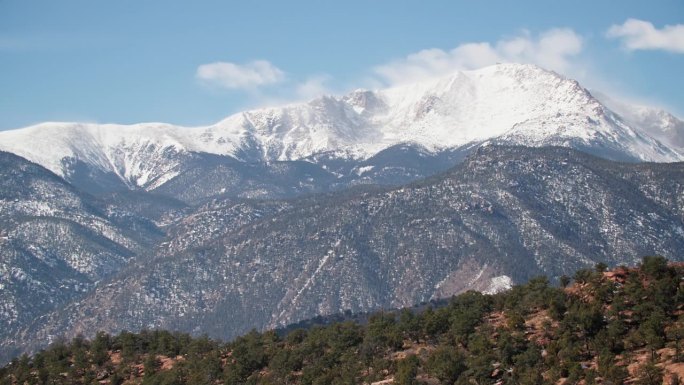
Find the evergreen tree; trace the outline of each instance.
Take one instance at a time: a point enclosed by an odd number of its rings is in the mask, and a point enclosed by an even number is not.
[[[464,355],[454,347],[450,346],[440,346],[433,352],[432,352],[427,361],[427,372],[440,380],[443,385],[452,385],[467,368],[465,362],[466,360]]]
[[[652,360],[648,360],[638,368],[636,372],[637,378],[635,384],[640,385],[661,385],[663,381],[663,371],[660,367],[656,366],[656,362]]]
[[[419,359],[414,355],[408,355],[405,359],[401,360],[397,364],[397,371],[394,378],[394,383],[398,385],[415,385],[418,383],[416,379],[418,373]]]

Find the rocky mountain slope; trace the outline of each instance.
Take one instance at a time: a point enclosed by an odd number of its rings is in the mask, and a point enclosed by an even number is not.
[[[91,334],[100,329],[114,332],[122,329],[167,328],[228,338],[254,327],[275,327],[322,314],[407,306],[474,288],[493,292],[540,274],[556,277],[596,263],[633,264],[643,255],[657,254],[681,261],[684,248],[684,164],[635,164],[611,162],[566,148],[481,147],[455,169],[421,182],[394,189],[362,188],[286,201],[257,202],[241,201],[210,202],[165,228],[173,237],[159,248],[156,258],[137,261],[77,301],[51,313],[24,329],[16,338],[3,340],[3,348],[39,346],[55,335]]]
[[[609,159],[668,162],[684,160],[684,149],[679,140],[669,140],[643,119],[625,119],[608,109],[575,81],[531,65],[500,64],[478,70],[461,72],[416,84],[375,91],[358,90],[340,97],[325,96],[306,103],[241,112],[211,126],[187,128],[157,123],[148,123],[126,126],[109,124],[49,123],[12,131],[0,132],[0,149],[20,155],[45,167],[85,190],[94,193],[133,189],[153,191],[176,192],[178,185],[209,183],[198,188],[201,198],[227,193],[241,197],[259,196],[282,197],[295,193],[324,191],[356,184],[361,176],[372,182],[405,183],[408,175],[414,180],[445,169],[434,165],[444,153],[463,151],[486,142],[532,146],[556,145],[577,148]],[[399,170],[402,178],[396,178],[397,169],[403,169],[400,158],[391,158],[382,168],[372,162],[362,165],[382,152],[398,146],[411,146],[425,160],[417,163],[428,172],[411,175],[413,170]],[[269,179],[282,170],[285,182],[270,186]],[[232,191],[231,185],[243,181],[254,190]],[[682,128],[678,125],[670,135],[680,136]],[[210,183],[209,179],[225,182],[223,187]],[[362,175],[373,166],[373,174]]]
[[[16,155],[0,152],[0,326],[0,338],[8,338],[20,327],[24,326],[37,317],[66,303],[94,288],[96,282],[110,276],[126,265],[137,255],[145,252],[163,237],[163,233],[149,220],[120,211],[113,207],[108,210],[92,197],[79,191],[51,172]]]

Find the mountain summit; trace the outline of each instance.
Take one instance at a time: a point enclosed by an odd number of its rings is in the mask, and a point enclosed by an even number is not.
[[[45,123],[17,130],[0,132],[0,150],[11,152],[33,161],[70,180],[81,174],[105,176],[132,189],[154,190],[178,176],[191,154],[204,153],[230,157],[243,162],[306,161],[316,163],[322,153],[329,158],[364,160],[394,146],[406,144],[419,146],[432,153],[490,143],[541,147],[551,145],[571,147],[607,158],[620,160],[668,162],[684,160],[684,147],[655,135],[652,125],[640,127],[639,120],[618,115],[601,103],[577,82],[533,65],[499,64],[477,70],[457,72],[447,76],[413,84],[375,91],[357,90],[341,97],[324,96],[305,103],[240,112],[210,126],[189,128],[157,123],[146,123],[131,125],[64,123]]]

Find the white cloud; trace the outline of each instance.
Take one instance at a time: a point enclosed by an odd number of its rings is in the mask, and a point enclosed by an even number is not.
[[[262,86],[278,83],[284,80],[285,76],[284,72],[269,62],[264,60],[257,60],[242,65],[229,62],[218,62],[200,65],[197,69],[196,73],[196,77],[207,84],[230,89],[234,89],[253,90]]]
[[[460,45],[448,51],[436,48],[423,50],[409,55],[405,58],[388,63],[374,68],[374,72],[390,84],[411,82],[430,77],[442,75],[458,70],[476,69],[499,62],[516,62],[537,64],[542,67],[564,73],[573,70],[576,63],[572,60],[582,51],[583,41],[581,37],[571,29],[552,29],[540,34],[536,37],[525,31],[519,36],[511,38],[502,39],[493,44],[487,42],[469,43]]]
[[[326,94],[331,94],[332,92],[327,84],[332,78],[328,75],[315,75],[308,78],[304,81],[300,83],[296,84],[295,91],[298,98],[304,100],[309,100],[320,96]]]
[[[684,53],[684,24],[671,25],[667,25],[660,29],[655,28],[653,24],[646,21],[635,19],[628,19],[621,25],[614,25],[610,27],[607,33],[607,37],[621,40],[623,45],[626,49],[631,51],[638,50],[661,50],[678,53]]]

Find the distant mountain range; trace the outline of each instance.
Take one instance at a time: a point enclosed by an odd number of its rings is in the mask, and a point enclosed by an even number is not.
[[[627,107],[602,96],[605,106],[574,81],[531,65],[503,64],[398,88],[376,91],[356,91],[341,97],[323,97],[305,104],[243,112],[209,127],[185,128],[161,124],[109,125],[50,123],[0,133],[0,169],[0,359],[41,347],[62,335],[162,327],[227,338],[253,328],[281,326],[318,315],[408,306],[472,289],[493,292],[542,273],[553,278],[596,263],[633,264],[646,254],[661,254],[672,260],[684,260],[684,151],[682,122],[664,111]]]
[[[402,183],[446,169],[443,162],[431,160],[489,143],[507,145],[544,146],[555,145],[575,148],[613,160],[671,162],[684,160],[684,124],[666,112],[641,107],[637,111],[620,104],[620,110],[629,114],[618,115],[595,98],[575,81],[532,65],[500,64],[473,71],[457,72],[449,76],[410,85],[376,91],[358,90],[341,97],[324,96],[308,103],[241,112],[211,126],[188,128],[156,123],[145,123],[127,126],[109,124],[47,123],[17,130],[0,132],[0,150],[11,152],[41,165],[82,189],[96,193],[135,189],[184,195],[185,200],[225,194],[244,197],[283,196],[347,187],[362,178],[367,183],[384,182]],[[420,164],[424,170],[403,170],[404,156],[381,156],[386,160],[379,164],[373,159],[397,146],[413,148],[416,155],[426,159]],[[189,183],[206,185],[204,177],[218,182],[201,192],[176,192],[180,188],[186,190]],[[274,174],[282,174],[282,181]]]

